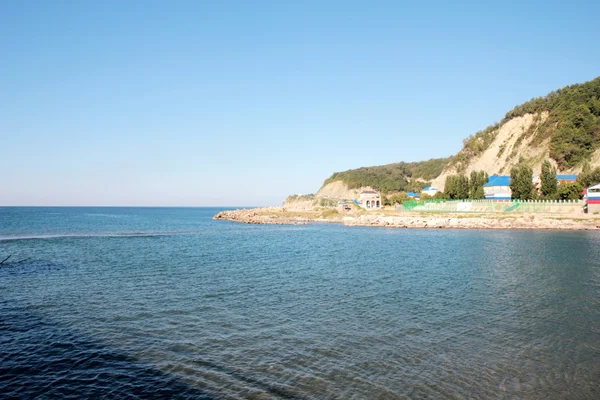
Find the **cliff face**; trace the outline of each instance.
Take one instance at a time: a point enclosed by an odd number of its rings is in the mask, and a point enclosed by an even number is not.
[[[362,190],[373,190],[369,187],[353,189],[349,189],[347,184],[341,181],[336,181],[323,185],[319,190],[315,196],[335,199],[344,200],[352,200],[358,198]]]
[[[288,210],[301,211],[314,209],[318,205],[315,195],[291,195],[285,200],[282,207]]]
[[[458,165],[450,163],[439,176],[432,181],[432,185],[443,191],[446,177],[460,173],[468,175],[473,171],[484,171],[490,175],[510,175],[511,168],[522,161],[533,169],[534,175],[539,175],[541,171],[541,165],[547,159],[556,167],[558,173],[567,174],[577,174],[582,170],[583,163],[570,167],[558,164],[552,156],[552,136],[540,140],[538,133],[548,121],[549,113],[544,111],[536,114],[527,114],[511,119],[500,126],[492,132],[493,140],[486,149],[480,155],[473,157],[466,162]],[[592,168],[600,166],[600,148],[591,154],[588,158],[584,158]],[[577,147],[578,143],[571,143],[572,146]]]
[[[535,174],[540,174],[542,161],[549,159],[549,143],[548,139],[539,144],[533,144],[535,132],[541,124],[545,122],[548,116],[547,112],[535,114],[529,114],[511,119],[494,130],[491,134],[494,138],[487,148],[480,154],[458,165],[450,163],[439,176],[432,181],[432,185],[443,191],[446,177],[460,173],[468,175],[473,171],[485,171],[490,175],[509,175],[511,167],[523,160],[533,169]],[[573,172],[571,169],[559,172]]]
[[[335,181],[325,184],[316,194],[304,195],[293,195],[288,197],[283,204],[284,208],[291,211],[300,211],[313,210],[319,208],[336,207],[339,201],[346,201],[351,202],[355,199],[359,198],[361,192],[367,190],[376,190],[369,186],[352,189],[348,188],[347,184],[341,181]]]
[[[420,191],[429,184],[443,191],[448,175],[465,174],[482,170],[490,175],[509,175],[512,167],[522,161],[531,167],[536,175],[540,174],[542,162],[548,160],[556,166],[558,173],[579,173],[586,162],[593,168],[600,167],[600,77],[588,82],[568,86],[522,104],[507,113],[502,121],[470,136],[463,141],[463,149],[454,156],[411,163],[402,162],[380,166],[364,167],[335,173],[326,179],[320,190],[310,199],[291,196],[285,203],[289,208],[307,208],[327,205],[327,201],[357,199],[362,190],[371,189],[386,193]]]

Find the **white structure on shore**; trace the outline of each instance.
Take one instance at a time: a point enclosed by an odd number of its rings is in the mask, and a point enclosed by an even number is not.
[[[600,184],[598,184],[587,188],[585,198],[587,206],[587,212],[593,214],[600,213]]]
[[[358,204],[362,207],[366,209],[381,209],[381,197],[379,193],[371,190],[365,190],[360,193],[360,202],[356,204]]]
[[[510,176],[491,176],[486,184],[483,185],[485,196],[486,199],[493,200],[502,200],[506,201],[511,199]]]
[[[438,192],[438,188],[431,186],[426,186],[421,193],[424,194],[426,194],[433,197]]]

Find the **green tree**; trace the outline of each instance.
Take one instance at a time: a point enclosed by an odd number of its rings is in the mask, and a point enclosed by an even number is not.
[[[581,186],[582,188],[586,188],[594,185],[600,183],[600,167],[598,167],[593,170],[590,168],[586,168],[584,164],[584,170],[587,170],[587,172],[582,171],[582,173],[578,176],[577,181]]]
[[[409,199],[406,192],[402,192],[394,194],[390,198],[390,202],[393,204],[401,204],[405,201]]]
[[[435,199],[448,199],[448,197],[445,193],[441,191],[437,191],[433,197]]]
[[[444,192],[449,199],[454,199],[457,191],[456,186],[456,175],[450,175],[446,177],[445,182],[445,187]]]
[[[542,165],[541,176],[541,191],[544,197],[548,199],[554,199],[557,194],[558,187],[556,175],[556,168],[547,160],[545,160]]]
[[[586,162],[584,162],[581,173],[581,175],[587,175],[591,173],[592,172],[590,164],[587,160]]]
[[[580,183],[576,182],[572,182],[570,183],[564,183],[559,186],[558,191],[558,195],[559,199],[566,200],[574,200],[581,199],[582,195],[583,187]]]
[[[459,175],[458,182],[459,180],[459,198],[462,199],[467,199],[469,196],[469,188],[470,190],[469,180],[467,176],[463,175]]]
[[[469,179],[464,175],[449,175],[446,179],[444,192],[448,197],[450,199],[467,199],[469,196],[469,192],[470,188],[469,183]]]
[[[483,185],[486,184],[489,178],[488,174],[484,171],[472,171],[470,177],[469,184],[470,188],[469,193],[469,199],[484,199],[485,195]]]
[[[533,198],[533,185],[532,178],[533,172],[531,168],[524,164],[520,164],[511,168],[511,181],[510,186],[512,194],[512,199],[525,200],[529,200]]]

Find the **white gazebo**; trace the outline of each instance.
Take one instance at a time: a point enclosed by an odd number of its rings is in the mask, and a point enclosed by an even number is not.
[[[370,209],[381,209],[381,197],[379,193],[375,191],[369,190],[365,190],[360,193],[360,204],[363,208]]]

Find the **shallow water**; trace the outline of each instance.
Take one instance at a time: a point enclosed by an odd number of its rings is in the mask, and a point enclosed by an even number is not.
[[[330,225],[286,226],[247,225],[211,220],[217,209],[195,208],[0,208],[0,259],[13,255],[0,269],[0,392],[5,396],[42,397],[239,398],[570,398],[600,398],[600,233],[594,232],[448,230],[396,230]]]

